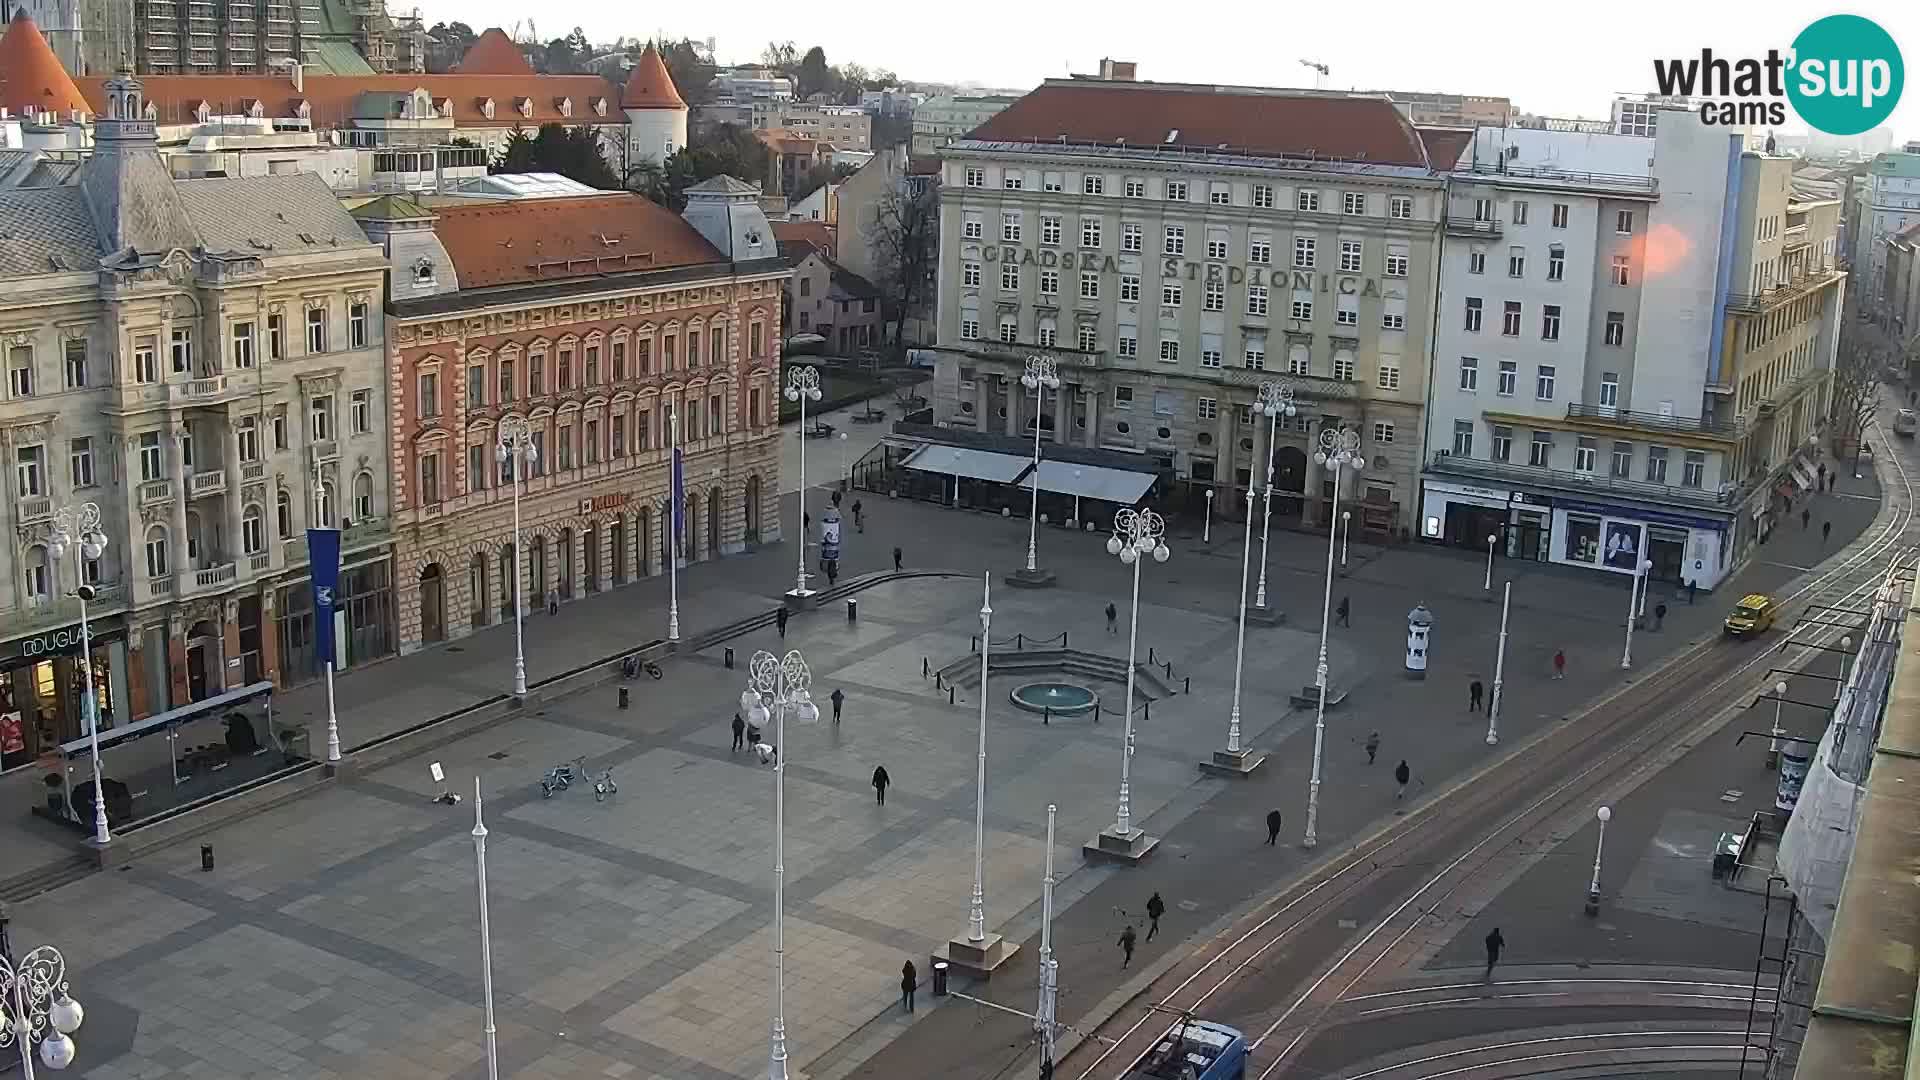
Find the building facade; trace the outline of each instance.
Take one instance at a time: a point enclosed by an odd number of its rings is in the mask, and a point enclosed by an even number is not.
[[[315,524],[342,528],[341,662],[349,667],[392,652],[381,293],[386,263],[324,185],[309,175],[175,181],[164,170],[136,80],[110,80],[93,150],[75,185],[0,192],[0,226],[11,238],[0,254],[0,331],[9,371],[0,424],[11,542],[0,549],[0,712],[15,719],[0,735],[9,767],[81,732],[78,611],[69,591],[84,579],[99,591],[90,608],[94,673],[103,723],[118,725],[265,678],[284,685],[316,675],[305,529]],[[97,504],[108,548],[95,563],[59,554],[56,531],[65,509]]]
[[[387,365],[393,413],[386,453],[396,502],[399,643],[402,652],[429,646],[514,617],[514,475],[497,454],[502,427],[526,423],[537,457],[520,475],[521,594],[529,610],[565,602],[666,570],[671,556],[671,446],[683,449],[685,504],[679,548],[682,564],[732,554],[778,538],[778,384],[781,288],[789,273],[750,186],[722,177],[691,188],[684,220],[636,195],[622,193],[425,210],[403,198],[380,199],[356,212],[393,262]]]
[[[1834,269],[1838,203],[1808,204],[1791,195],[1791,159],[1740,151],[1743,137],[1670,112],[1653,136],[1519,129],[1481,129],[1450,182],[1426,443],[1428,452],[1420,530],[1423,539],[1485,550],[1491,538],[1499,555],[1628,574],[1647,559],[1654,579],[1714,587],[1773,523],[1775,489],[1802,463],[1824,411],[1839,316],[1840,277]]]
[[[944,146],[965,136],[1021,98],[1014,95],[944,95],[927,99],[916,106],[913,112],[910,151],[916,157],[938,157]]]
[[[1505,126],[1519,115],[1510,100],[1504,96],[1466,95],[1432,92],[1389,91],[1379,91],[1407,109],[1411,122],[1418,126],[1456,127]]]
[[[938,425],[1018,435],[1037,423],[1058,442],[1136,453],[1158,465],[1163,495],[1199,508],[1206,490],[1220,488],[1215,513],[1238,513],[1240,491],[1265,477],[1269,436],[1248,410],[1266,380],[1292,388],[1298,414],[1281,423],[1273,452],[1276,513],[1322,523],[1331,509],[1332,479],[1311,462],[1315,438],[1331,427],[1358,430],[1367,468],[1341,499],[1358,499],[1355,527],[1377,537],[1404,535],[1417,504],[1420,429],[1443,190],[1418,133],[1386,97],[1076,79],[1050,81],[964,139],[942,148],[936,373],[929,393]],[[1037,416],[1018,382],[1025,359],[1036,354],[1055,357],[1065,385]]]
[[[1885,294],[1886,268],[1886,238],[1920,222],[1920,152],[1901,151],[1878,154],[1854,185],[1847,215],[1851,271],[1859,280],[1859,303],[1876,314],[1889,303]]]
[[[788,329],[794,333],[813,333],[825,338],[825,349],[836,356],[852,357],[879,346],[884,338],[884,317],[879,292],[872,283],[835,262],[828,252],[814,250],[800,259],[786,288],[791,321]]]

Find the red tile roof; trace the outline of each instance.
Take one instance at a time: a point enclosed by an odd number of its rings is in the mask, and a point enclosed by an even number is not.
[[[621,104],[627,108],[650,109],[686,109],[687,105],[678,93],[666,65],[653,44],[649,43],[634,66],[621,96]]]
[[[984,140],[1054,142],[1064,137],[1071,142],[1151,147],[1171,144],[1190,149],[1224,148],[1241,154],[1312,157],[1425,168],[1427,158],[1412,126],[1386,97],[1131,82],[1067,81],[1053,80],[1032,91],[976,129],[969,137]]]
[[[602,274],[726,262],[725,257],[680,216],[630,192],[605,195],[495,202],[437,209],[435,232],[454,263],[462,289],[550,281]]]
[[[1472,143],[1474,133],[1473,129],[1457,128],[1437,128],[1421,127],[1417,131],[1426,149],[1432,168],[1443,171],[1454,169],[1468,146]]]
[[[51,50],[37,26],[24,9],[19,8],[0,39],[0,106],[17,114],[43,112],[65,113],[72,110],[93,111]]]
[[[285,77],[242,75],[141,75],[146,100],[155,106],[160,124],[191,122],[196,107],[204,100],[216,114],[245,111],[241,103],[257,98],[268,118],[296,118],[300,102],[306,102],[317,127],[341,126],[352,117],[361,94],[372,92],[405,93],[424,88],[437,106],[444,99],[451,99],[457,127],[535,127],[548,121],[566,124],[624,124],[614,85],[597,75],[532,75],[416,74],[337,76],[308,74],[301,92]],[[103,114],[106,98],[101,77],[74,80],[92,112]],[[531,116],[522,116],[515,106],[522,98],[531,102]],[[607,101],[606,115],[596,115],[591,105],[596,98]],[[572,117],[563,115],[557,104],[563,98],[572,100]],[[488,120],[481,106],[489,98],[495,105],[494,117]]]
[[[834,228],[824,222],[814,221],[775,221],[772,226],[776,239],[780,245],[799,243],[824,253],[830,257],[836,254],[836,240]]]
[[[484,31],[470,48],[457,66],[457,73],[468,75],[482,74],[491,75],[535,75],[520,48],[498,26]]]

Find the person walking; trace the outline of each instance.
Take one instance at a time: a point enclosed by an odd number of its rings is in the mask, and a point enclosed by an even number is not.
[[[1144,909],[1150,921],[1146,940],[1150,942],[1157,933],[1159,920],[1165,911],[1165,905],[1159,893],[1155,891],[1149,898]]]
[[[1833,524],[1829,521],[1823,522],[1822,537],[1823,548],[1829,542]]]
[[[892,551],[894,570],[899,571],[902,569],[903,555],[902,547],[895,546]]]
[[[845,695],[841,688],[837,687],[830,696],[833,712],[833,721],[836,725],[840,722]]]
[[[1394,774],[1397,785],[1395,800],[1399,802],[1403,799],[1411,777],[1410,767],[1404,758],[1396,768]]]
[[[776,610],[776,624],[780,638],[784,640],[788,623],[790,616],[789,610],[783,605]]]
[[[856,499],[852,505],[852,510],[857,532],[864,533],[864,521],[862,500]]]
[[[1134,952],[1137,940],[1137,936],[1131,924],[1125,926],[1117,942],[1123,953],[1123,970],[1128,967]]]
[[[877,766],[873,773],[871,782],[876,792],[876,804],[884,807],[886,790],[891,782],[890,777],[884,766]]]
[[[1486,965],[1485,980],[1490,981],[1494,968],[1498,961],[1505,944],[1504,939],[1499,928],[1495,926],[1485,938],[1485,945],[1487,961]]]
[[[1554,655],[1553,660],[1554,673],[1553,678],[1557,680],[1564,679],[1565,675],[1566,659],[1564,649],[1558,649]]]
[[[745,723],[739,712],[734,712],[731,725],[732,741],[731,752],[737,752],[743,749],[745,744],[744,736],[745,730]]]
[[[1688,599],[1690,607],[1695,604],[1698,585],[1697,584],[1697,579],[1687,579],[1686,586]]]
[[[1661,630],[1668,610],[1666,603],[1662,602],[1655,605],[1654,614],[1656,620],[1654,630]]]
[[[560,597],[559,593],[557,589],[550,589],[547,598],[547,612],[550,617],[555,616],[559,613]]]
[[[1817,467],[1817,477],[1816,490],[1820,491],[1825,489],[1828,471],[1824,463],[1820,463]]]
[[[1810,524],[1810,509],[1803,507],[1800,517],[1803,525],[1803,531],[1807,530]]]
[[[1277,846],[1277,837],[1282,826],[1282,814],[1277,808],[1268,812],[1265,819],[1268,833],[1267,846]]]
[[[837,583],[837,571],[838,569],[837,560],[831,560],[824,563],[825,572],[828,579],[830,587]]]
[[[1110,635],[1117,635],[1117,607],[1110,601],[1105,608],[1106,624],[1108,631]]]
[[[917,970],[912,961],[908,960],[903,965],[900,985],[902,994],[904,1009],[907,1013],[915,1012],[915,992],[917,988]]]
[[[1369,765],[1374,764],[1380,744],[1380,733],[1376,730],[1369,733],[1365,743],[1365,750],[1367,754]]]
[[[1336,610],[1338,625],[1350,628],[1350,600],[1349,596],[1343,596]]]
[[[1471,682],[1469,689],[1470,695],[1470,712],[1479,712],[1482,707],[1484,689],[1483,684],[1478,678]]]

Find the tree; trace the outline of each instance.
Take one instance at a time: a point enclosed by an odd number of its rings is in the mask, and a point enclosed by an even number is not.
[[[931,298],[937,261],[938,210],[933,186],[897,176],[879,200],[875,220],[867,227],[865,238],[874,253],[876,285],[881,291],[887,320],[893,323],[892,343],[897,350],[903,346],[904,323],[923,314]]]
[[[798,54],[794,44],[791,40],[783,42],[770,42],[763,51],[761,58],[764,65],[788,73],[798,66]]]
[[[685,189],[695,184],[722,174],[762,187],[770,167],[767,149],[752,132],[731,124],[719,124],[695,138],[693,144],[675,153],[660,168],[644,164],[629,170],[626,187],[676,212],[685,207]]]
[[[471,27],[462,21],[436,23],[426,34],[425,62],[428,73],[444,73],[452,70],[471,47],[478,37]]]
[[[1891,354],[1871,339],[1857,320],[1848,319],[1841,331],[1832,379],[1829,415],[1833,424],[1831,439],[1835,455],[1857,454],[1867,424],[1871,422],[1877,408],[1879,386]]]
[[[698,106],[707,102],[711,96],[711,86],[717,70],[712,56],[706,52],[704,46],[689,39],[657,43],[657,47],[678,92],[689,106]]]
[[[543,72],[549,74],[572,74],[580,71],[580,64],[584,58],[577,55],[571,41],[566,38],[553,38],[539,50],[536,67]]]
[[[795,93],[797,98],[805,101],[814,94],[831,89],[831,74],[824,51],[820,46],[814,46],[807,51],[800,61],[797,72]]]
[[[543,124],[530,139],[522,129],[514,129],[490,169],[491,173],[553,172],[601,190],[615,190],[622,186],[604,157],[598,132],[586,127],[570,127],[555,122]]]

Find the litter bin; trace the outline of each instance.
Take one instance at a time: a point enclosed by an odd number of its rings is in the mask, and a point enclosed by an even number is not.
[[[857,621],[858,603],[857,599],[849,598],[846,602],[846,612],[847,620],[851,623]]]
[[[1729,832],[1722,832],[1716,841],[1712,863],[1712,878],[1716,880],[1728,879],[1734,872],[1737,864],[1743,836]]]
[[[629,688],[624,686],[618,687],[618,705],[619,709],[625,710],[629,708],[630,703]]]
[[[934,997],[943,997],[948,995],[948,962],[936,960],[932,965],[932,992]]]
[[[735,666],[735,656],[733,647],[727,647],[724,651],[724,665],[726,669],[733,669]]]

